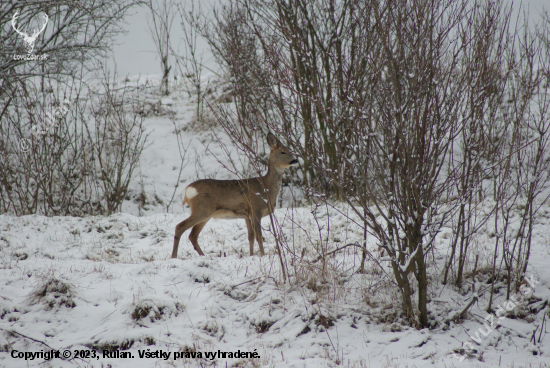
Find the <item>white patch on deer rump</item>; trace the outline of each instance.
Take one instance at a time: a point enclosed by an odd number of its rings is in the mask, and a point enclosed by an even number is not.
[[[198,193],[198,192],[194,187],[188,186],[185,191],[185,197],[186,195],[187,199],[191,199],[197,195]]]

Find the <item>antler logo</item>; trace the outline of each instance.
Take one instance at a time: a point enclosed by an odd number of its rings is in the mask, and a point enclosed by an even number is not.
[[[26,32],[22,32],[17,29],[16,24],[16,20],[19,14],[17,11],[13,16],[12,19],[12,26],[15,31],[20,35],[23,37],[24,43],[26,41],[28,54],[32,54],[37,37],[43,32],[48,22],[48,18],[47,14],[44,15],[45,21],[44,25],[43,25],[42,29],[38,30],[35,29],[34,33],[30,37]]]

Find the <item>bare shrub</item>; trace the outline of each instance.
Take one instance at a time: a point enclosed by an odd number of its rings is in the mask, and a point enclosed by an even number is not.
[[[78,94],[69,88],[56,89],[59,94],[54,94],[54,88],[50,84],[50,92],[43,94],[34,84],[28,83],[25,94],[14,97],[0,127],[0,149],[5,159],[0,162],[0,182],[2,186],[0,193],[0,210],[18,215],[41,213],[49,215],[58,215],[71,213],[76,204],[75,200],[79,193],[75,191],[83,182],[85,176],[80,175],[87,170],[82,164],[86,142],[79,138],[83,135],[82,127],[73,125],[69,117],[78,112],[82,106]],[[62,100],[72,101],[68,106],[68,114],[55,115]],[[20,147],[22,141],[28,142],[28,152]]]
[[[103,0],[91,2],[75,2],[71,0],[61,0],[51,4],[38,0],[31,0],[19,3],[9,1],[0,3],[0,29],[4,30],[0,35],[0,94],[0,119],[4,120],[5,115],[13,112],[6,109],[20,97],[25,94],[30,84],[35,83],[41,93],[45,93],[49,86],[48,79],[61,83],[68,80],[82,67],[86,70],[93,70],[97,65],[93,61],[106,57],[112,48],[114,38],[123,30],[119,23],[124,17],[129,9],[141,0]],[[33,61],[14,59],[13,54],[26,54],[25,46],[19,34],[13,30],[11,22],[17,12],[17,26],[21,29],[34,29],[37,20],[44,21],[44,15],[48,16],[49,20],[44,31],[39,35],[33,52],[38,56],[48,56]]]
[[[166,207],[166,211],[169,212],[170,208],[175,196],[180,183],[182,173],[185,166],[189,163],[189,159],[187,155],[188,150],[190,145],[190,142],[186,147],[184,144],[182,138],[182,128],[177,126],[175,116],[171,114],[170,119],[174,127],[174,132],[176,136],[178,146],[178,150],[180,158],[180,166],[177,181],[174,187],[174,192],[173,190],[172,196],[169,202]]]
[[[113,38],[123,30],[119,24],[129,9],[139,1],[131,0],[117,0],[77,3],[73,1],[60,1],[51,6],[39,1],[29,1],[19,4],[8,2],[0,4],[0,27],[6,31],[0,37],[3,46],[0,56],[0,152],[4,158],[0,166],[0,212],[21,215],[35,213],[54,215],[101,213],[109,210],[96,208],[89,202],[90,186],[96,179],[91,180],[88,175],[96,168],[91,168],[89,146],[83,123],[77,119],[86,103],[82,99],[82,78],[87,72],[98,69],[97,58],[104,58],[111,49]],[[18,29],[31,29],[39,18],[42,22],[47,17],[49,21],[36,40],[33,51],[39,58],[35,60],[16,59],[12,55],[24,53],[24,42],[18,33],[12,29],[11,21],[17,18]]]
[[[249,26],[245,8],[239,2],[232,2],[227,5],[221,5],[212,11],[214,22],[196,16],[188,21],[206,39],[217,62],[224,67],[231,88],[224,94],[224,98],[235,103],[236,109],[225,106],[225,113],[230,115],[242,126],[247,128],[242,131],[250,141],[255,133],[265,136],[269,131],[265,122],[274,119],[278,119],[273,110],[275,101],[271,92],[272,79],[265,69],[267,61],[261,51],[261,43],[251,30]]]
[[[548,118],[546,96],[540,88],[548,85],[548,32],[540,27],[536,35],[528,25],[512,25],[510,9],[500,2],[453,0],[395,2],[355,1],[337,3],[328,1],[254,1],[234,1],[220,10],[213,26],[201,28],[234,84],[235,110],[228,107],[218,114],[219,123],[238,148],[253,161],[257,137],[265,128],[284,135],[290,148],[304,160],[299,176],[311,201],[338,209],[333,199],[343,200],[359,219],[355,222],[364,229],[364,243],[346,246],[363,248],[363,258],[376,259],[366,250],[367,234],[372,235],[385,256],[402,297],[402,308],[409,324],[420,327],[429,327],[427,255],[434,251],[436,235],[447,221],[454,219],[455,234],[444,270],[444,283],[452,270],[454,283],[461,287],[472,236],[492,215],[497,229],[504,229],[508,273],[519,279],[527,264],[535,200],[548,186],[547,168],[542,157],[548,157]],[[522,202],[522,235],[512,239],[507,232],[507,210]],[[326,240],[311,243],[324,264],[335,251]],[[496,202],[490,211],[482,213],[480,203],[490,198]],[[289,250],[277,224],[272,220],[275,237]],[[264,114],[260,103],[249,102],[265,97],[268,114]],[[299,255],[290,251],[294,265]],[[496,238],[495,253],[502,239]],[[417,294],[417,306],[411,299]]]
[[[205,95],[204,91],[208,89],[208,84],[203,87],[202,72],[205,68],[203,63],[204,55],[204,50],[199,54],[198,44],[199,34],[197,30],[193,25],[197,24],[199,15],[202,10],[195,11],[195,3],[191,2],[191,9],[187,11],[182,4],[177,4],[177,11],[179,15],[181,27],[184,35],[184,50],[182,55],[180,50],[170,49],[175,58],[177,66],[182,77],[187,80],[186,86],[186,90],[190,97],[194,93],[196,96],[196,107],[195,116],[191,126],[197,128],[208,129],[212,127],[212,123],[216,121],[210,118],[204,119],[204,99]]]
[[[156,47],[162,71],[161,92],[162,95],[169,95],[169,74],[172,68],[172,61],[170,57],[171,47],[171,40],[170,36],[175,17],[176,2],[171,0],[154,1],[150,0],[146,3],[151,12],[151,17],[147,19],[148,30]]]
[[[137,102],[128,103],[126,91],[119,93],[115,90],[116,80],[116,73],[110,81],[106,73],[102,84],[104,93],[92,95],[90,110],[92,119],[87,121],[85,115],[81,114],[80,118],[85,122],[86,137],[90,145],[91,162],[95,163],[95,169],[92,173],[95,180],[99,180],[100,185],[94,188],[99,213],[111,214],[120,210],[123,201],[127,195],[129,184],[135,169],[139,163],[139,159],[147,141],[148,134],[145,133],[145,127],[143,123],[143,118],[139,113],[141,105]]]
[[[129,183],[147,139],[143,123],[140,103],[134,100],[130,101],[125,89],[122,93],[115,91],[116,75],[112,80],[104,73],[103,91],[88,90],[86,94],[81,84],[75,80],[63,88],[50,80],[50,92],[44,94],[33,84],[29,82],[25,95],[15,96],[5,116],[6,123],[0,126],[0,151],[6,158],[0,162],[0,211],[22,215],[35,213],[49,215],[109,214],[118,211],[127,194]],[[22,150],[21,141],[28,142],[28,150]],[[63,103],[63,111],[59,106]]]

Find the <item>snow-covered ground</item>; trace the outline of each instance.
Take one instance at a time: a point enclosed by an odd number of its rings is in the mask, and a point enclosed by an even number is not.
[[[550,339],[543,324],[550,295],[549,239],[550,207],[544,206],[537,221],[528,275],[537,283],[532,297],[517,297],[518,303],[497,324],[484,312],[488,298],[488,275],[481,266],[474,286],[480,300],[470,308],[465,320],[457,321],[452,317],[468,303],[473,293],[460,293],[452,286],[438,284],[452,229],[446,227],[437,237],[437,250],[429,257],[431,278],[429,311],[433,329],[417,330],[408,326],[400,315],[400,298],[388,267],[378,268],[375,260],[368,260],[366,274],[357,273],[362,256],[351,247],[338,253],[324,265],[315,261],[321,246],[329,250],[364,238],[361,230],[339,213],[350,210],[339,204],[336,209],[319,208],[315,219],[309,206],[288,208],[290,188],[283,190],[283,206],[275,212],[288,246],[298,258],[286,257],[290,281],[284,284],[268,219],[263,220],[266,257],[249,256],[245,221],[211,220],[198,238],[206,257],[197,256],[185,233],[179,246],[179,259],[170,259],[175,225],[188,217],[189,208],[180,206],[184,186],[201,177],[233,178],[217,160],[225,160],[221,144],[231,149],[224,134],[192,124],[196,102],[181,90],[156,100],[164,113],[146,118],[151,144],[145,151],[128,199],[123,205],[123,213],[86,218],[0,215],[0,366],[11,367],[43,366],[146,367],[156,366],[313,367],[550,367]],[[167,212],[179,176],[180,158],[174,129],[181,129],[189,160],[184,170],[170,208]],[[482,262],[492,254],[491,230],[489,226],[478,235],[476,246]],[[20,352],[46,352],[50,349],[70,352],[70,359],[12,358]],[[219,352],[233,352],[257,352],[258,358],[221,357]],[[493,306],[505,303],[503,281],[499,281]],[[459,355],[466,341],[477,350],[468,356]],[[140,353],[162,351],[167,358],[140,357]],[[213,83],[212,102],[223,93],[223,86]],[[169,110],[175,113],[176,128],[168,115]],[[158,77],[140,78],[141,83],[148,79],[158,84]],[[378,254],[373,242],[368,244],[374,256]],[[75,358],[75,351],[84,352],[84,358]]]

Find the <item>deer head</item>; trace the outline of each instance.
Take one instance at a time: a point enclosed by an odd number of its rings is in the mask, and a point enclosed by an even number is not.
[[[32,53],[34,49],[35,42],[37,38],[44,30],[48,22],[48,18],[47,14],[44,14],[45,21],[44,24],[40,30],[35,30],[31,37],[26,32],[22,32],[16,28],[16,20],[19,14],[17,11],[13,16],[12,19],[12,26],[15,31],[20,35],[23,37],[24,42],[28,43],[27,44],[27,48],[28,54]]]

